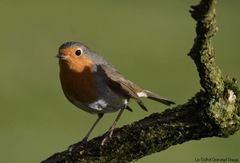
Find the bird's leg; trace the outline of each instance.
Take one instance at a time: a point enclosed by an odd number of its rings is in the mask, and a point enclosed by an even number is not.
[[[95,127],[103,116],[104,114],[103,113],[99,113],[98,116],[97,120],[96,120],[86,135],[82,140],[81,142],[74,144],[68,147],[68,150],[71,151],[76,147],[79,146],[79,143],[84,144],[86,143],[88,138]]]
[[[97,120],[96,120],[86,135],[83,139],[83,140],[81,141],[86,142],[91,133],[100,120],[103,116],[104,114],[103,113],[99,113],[98,116]]]
[[[107,139],[110,138],[111,138],[111,137],[113,133],[113,131],[117,123],[123,112],[125,108],[122,108],[118,114],[115,120],[105,135],[103,141],[102,139],[101,145],[104,145]]]

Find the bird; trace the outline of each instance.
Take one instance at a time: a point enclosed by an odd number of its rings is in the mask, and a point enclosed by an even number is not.
[[[62,44],[59,48],[58,53],[56,56],[59,60],[59,65],[60,69],[59,74],[61,86],[64,94],[67,99],[74,105],[78,108],[89,113],[98,115],[98,117],[86,135],[81,141],[86,142],[92,132],[105,113],[110,113],[119,111],[119,113],[107,132],[101,144],[105,144],[106,140],[112,137],[113,131],[118,121],[122,114],[125,109],[132,111],[128,103],[130,99],[134,100],[143,110],[148,111],[144,104],[141,98],[147,98],[161,103],[167,105],[175,104],[174,102],[139,86],[127,79],[110,63],[105,60],[102,56],[97,53],[93,51],[85,45],[81,43],[73,41],[69,41]]]

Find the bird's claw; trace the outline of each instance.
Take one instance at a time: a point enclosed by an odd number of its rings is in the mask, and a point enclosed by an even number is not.
[[[104,136],[103,140],[101,142],[101,146],[102,146],[110,139],[111,139],[113,133],[113,129],[110,129]]]

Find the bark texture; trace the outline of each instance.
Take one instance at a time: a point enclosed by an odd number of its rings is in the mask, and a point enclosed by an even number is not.
[[[192,58],[196,65],[199,75],[202,89],[198,92],[185,104],[179,105],[174,108],[168,109],[161,113],[155,113],[137,122],[115,129],[112,139],[102,146],[100,144],[104,136],[97,137],[85,143],[80,142],[73,145],[66,150],[55,154],[43,161],[41,163],[69,162],[128,162],[136,160],[153,153],[162,151],[174,145],[183,143],[192,140],[197,140],[206,137],[227,137],[237,132],[240,126],[239,89],[235,79],[228,78],[224,79],[222,75],[221,71],[214,61],[215,52],[211,40],[217,31],[216,20],[216,15],[215,8],[217,0],[201,0],[199,4],[191,7],[190,14],[196,22],[196,37],[193,46],[188,55]]]

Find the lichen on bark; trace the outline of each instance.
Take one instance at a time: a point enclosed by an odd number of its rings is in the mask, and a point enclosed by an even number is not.
[[[68,149],[62,152],[54,154],[42,163],[61,162],[128,162],[139,159],[150,154],[164,150],[176,144],[181,144],[190,140],[198,140],[205,137],[211,137],[215,136],[222,137],[227,137],[237,132],[240,127],[240,91],[235,79],[228,78],[224,79],[220,69],[214,61],[215,52],[211,41],[212,37],[216,35],[217,30],[216,21],[216,13],[215,8],[217,0],[201,0],[199,4],[191,8],[190,13],[197,23],[196,28],[196,37],[193,46],[188,55],[192,58],[196,65],[199,75],[202,89],[198,92],[189,100],[184,104],[168,109],[161,113],[155,113],[137,122],[115,129],[112,138],[105,145],[101,146],[100,144],[104,134],[89,141],[84,143],[80,142],[73,145]]]

